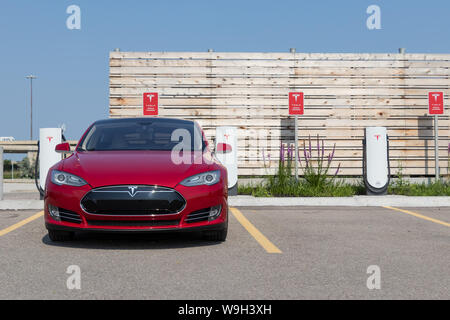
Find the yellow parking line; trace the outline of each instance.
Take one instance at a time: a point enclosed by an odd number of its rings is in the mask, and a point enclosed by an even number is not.
[[[279,249],[262,234],[237,208],[230,208],[231,211],[234,216],[241,224],[255,239],[268,253],[282,253],[280,249]]]
[[[410,211],[402,209],[392,207],[388,206],[384,206],[384,208],[385,208],[401,212],[417,217],[422,219],[430,221],[435,223],[449,227],[450,227],[450,223],[449,223],[439,220],[433,218],[420,214]]]
[[[0,230],[0,236],[3,236],[21,227],[26,224],[43,216],[44,212],[45,211],[41,211],[28,218],[25,219],[7,228],[2,230]]]

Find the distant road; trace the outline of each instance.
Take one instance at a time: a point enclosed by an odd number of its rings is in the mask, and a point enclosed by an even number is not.
[[[3,147],[5,153],[20,153],[37,152],[37,140],[21,140],[19,141],[1,141],[0,143],[0,147]],[[75,147],[78,142],[79,141],[75,141],[71,140],[73,141],[68,141],[73,148]]]

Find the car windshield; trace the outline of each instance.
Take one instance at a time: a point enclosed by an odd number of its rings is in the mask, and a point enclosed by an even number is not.
[[[149,150],[170,151],[176,148],[186,151],[201,151],[205,146],[200,129],[196,126],[194,122],[166,119],[142,119],[132,120],[128,119],[124,121],[107,121],[95,123],[90,129],[79,146],[78,151],[105,151],[128,150]]]

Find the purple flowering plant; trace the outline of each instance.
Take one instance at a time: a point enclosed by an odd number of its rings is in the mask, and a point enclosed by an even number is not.
[[[298,158],[299,166],[302,171],[304,180],[311,186],[318,187],[325,183],[333,181],[339,172],[340,170],[340,163],[335,171],[331,176],[329,172],[335,156],[336,145],[335,143],[332,150],[329,154],[325,154],[325,147],[324,140],[320,140],[318,135],[317,140],[316,147],[314,147],[310,135],[308,141],[303,143],[303,150],[299,150]],[[293,144],[281,144],[280,149],[280,159],[276,179],[278,184],[289,184],[293,182],[293,169],[295,165],[295,148]]]
[[[336,144],[334,144],[331,152],[325,157],[325,147],[324,140],[320,140],[317,134],[317,144],[316,150],[313,150],[312,145],[311,136],[309,136],[307,148],[305,140],[303,146],[303,155],[304,159],[303,164],[300,160],[300,166],[302,169],[304,178],[310,185],[315,186],[319,186],[327,182],[328,179],[334,180],[340,170],[340,162],[337,168],[333,175],[330,176],[329,171],[333,160],[335,156]]]

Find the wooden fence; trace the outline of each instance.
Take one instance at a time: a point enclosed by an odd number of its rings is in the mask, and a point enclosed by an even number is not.
[[[158,92],[160,116],[197,120],[204,128],[209,139],[214,137],[216,126],[230,125],[239,127],[239,175],[263,175],[275,172],[281,143],[294,143],[294,119],[288,116],[288,91],[302,91],[305,95],[305,115],[299,118],[299,142],[301,147],[309,135],[325,140],[327,154],[336,143],[336,151],[332,171],[341,163],[340,175],[361,175],[362,157],[362,140],[366,126],[386,126],[390,137],[392,174],[396,174],[401,167],[402,173],[408,175],[434,175],[433,117],[428,116],[428,91],[443,91],[445,95],[445,104],[448,109],[450,88],[450,54],[316,54],[294,53],[227,53],[205,52],[110,52],[110,117],[129,117],[142,116],[142,93],[147,92]],[[450,120],[446,109],[445,115],[439,117],[440,155],[441,173],[447,173],[450,129]]]

